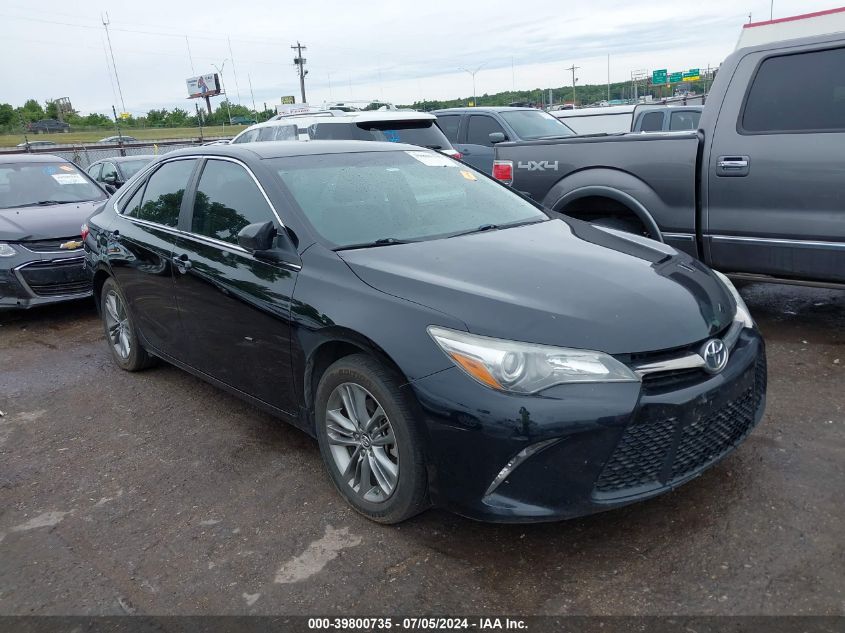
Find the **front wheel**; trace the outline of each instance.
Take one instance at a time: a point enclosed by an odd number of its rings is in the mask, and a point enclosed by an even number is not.
[[[315,399],[316,430],[321,454],[335,486],[354,509],[374,521],[389,524],[400,522],[422,511],[428,506],[427,483],[422,434],[417,429],[410,404],[399,388],[400,382],[394,374],[370,356],[357,354],[340,359],[328,368],[320,380]]]
[[[127,371],[137,371],[145,368],[153,364],[153,359],[141,345],[138,338],[134,323],[128,310],[126,301],[114,279],[110,278],[104,282],[101,293],[101,313],[106,337],[115,362],[123,369]]]

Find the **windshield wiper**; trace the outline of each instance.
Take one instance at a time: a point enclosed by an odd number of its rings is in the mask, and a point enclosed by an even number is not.
[[[80,202],[76,200],[42,200],[37,202],[33,205],[44,206],[62,204],[67,204]]]
[[[382,238],[369,242],[359,243],[340,247],[334,250],[348,250],[366,248],[402,244],[406,244],[418,241],[419,240],[409,240],[390,237]]]
[[[546,218],[540,218],[538,219],[532,219],[500,224],[485,224],[473,229],[455,233],[449,235],[446,237],[454,237],[484,232],[509,228],[542,222]]]

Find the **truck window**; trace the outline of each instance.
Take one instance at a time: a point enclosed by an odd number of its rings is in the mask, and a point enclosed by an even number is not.
[[[682,111],[680,112],[672,112],[670,116],[670,131],[685,131],[698,129],[698,125],[701,113],[697,111]]]
[[[741,116],[741,130],[747,133],[845,131],[845,77],[842,72],[845,62],[845,49],[840,48],[767,58],[762,62],[747,96],[744,110]]]
[[[491,117],[483,115],[470,115],[467,134],[467,144],[483,145],[493,147],[488,135],[495,132],[506,133],[497,121]]]
[[[437,124],[452,144],[457,143],[458,137],[458,132],[460,120],[460,115],[454,114],[456,115],[437,115]]]
[[[657,132],[662,131],[663,125],[664,113],[660,110],[655,112],[648,112],[643,115],[641,119],[639,132]]]

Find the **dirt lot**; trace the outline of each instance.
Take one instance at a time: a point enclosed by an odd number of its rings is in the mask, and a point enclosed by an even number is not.
[[[314,440],[175,368],[164,365],[134,376],[115,369],[91,304],[85,303],[0,316],[0,468],[0,614],[230,613],[299,614],[471,613],[556,614],[845,614],[845,292],[750,284],[742,290],[768,341],[770,384],[767,413],[761,425],[732,457],[680,490],[640,505],[576,521],[532,526],[487,526],[434,510],[397,527],[375,526],[345,507],[324,472]]]

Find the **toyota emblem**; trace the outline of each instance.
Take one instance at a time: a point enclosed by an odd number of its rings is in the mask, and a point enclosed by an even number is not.
[[[729,357],[729,351],[724,342],[720,339],[711,339],[703,346],[701,354],[704,360],[706,371],[712,374],[716,374],[722,371],[727,364]]]

